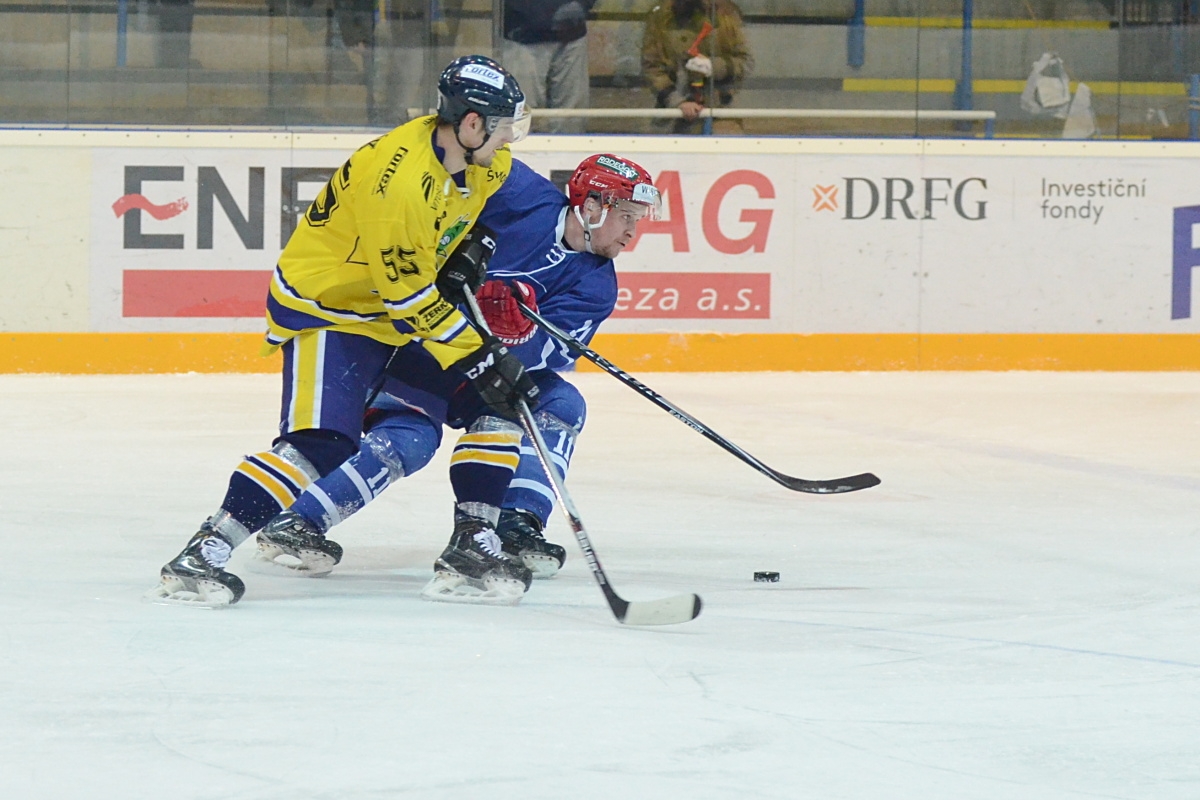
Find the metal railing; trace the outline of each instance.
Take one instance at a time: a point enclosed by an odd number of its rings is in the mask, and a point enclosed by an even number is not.
[[[862,109],[831,109],[703,108],[697,116],[706,122],[704,134],[711,134],[711,120],[716,119],[871,119],[887,120],[984,122],[984,138],[993,138],[997,112],[988,110]],[[588,109],[538,108],[529,110],[532,116],[540,119],[564,118],[622,119],[627,118],[654,119],[683,119],[683,113],[677,109],[665,108],[592,108]],[[437,109],[407,108],[408,118],[435,113]]]
[[[927,121],[959,121],[984,122],[984,137],[993,139],[996,112],[988,110],[864,109],[784,109],[750,108],[743,109],[723,108],[716,109],[704,108],[697,117],[705,121],[705,134],[711,134],[711,119],[865,119]],[[656,118],[679,119],[684,115],[678,109],[662,108],[640,108],[542,109],[531,109],[531,114],[536,118]]]

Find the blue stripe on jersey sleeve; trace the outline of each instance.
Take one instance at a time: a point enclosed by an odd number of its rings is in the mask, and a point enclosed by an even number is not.
[[[328,327],[338,323],[295,310],[281,304],[272,296],[268,294],[267,303],[267,312],[270,318],[277,326],[292,331],[300,331],[308,329],[316,329]]]
[[[331,320],[285,306],[276,300],[272,292],[268,292],[267,306],[272,318],[278,324],[291,330],[302,330],[308,328],[319,328],[341,323],[368,322],[384,316],[379,313],[362,313],[347,309],[340,309],[325,305],[314,299],[303,297],[284,278],[281,270],[277,265],[273,274],[273,291],[277,288],[280,293],[295,300],[299,304],[310,306],[337,319]],[[294,320],[297,324],[293,325],[287,320]]]
[[[415,328],[404,319],[395,318],[391,318],[391,322],[394,329],[400,333],[406,335],[412,335],[416,333]]]

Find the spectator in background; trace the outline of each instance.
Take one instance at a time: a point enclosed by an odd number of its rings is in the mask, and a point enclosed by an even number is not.
[[[367,123],[373,125],[381,125],[386,123],[378,109],[376,90],[375,40],[376,36],[375,0],[332,0],[332,8],[345,52],[356,70],[361,74],[365,90]]]
[[[156,62],[159,67],[177,69],[199,68],[200,64],[191,59],[191,38],[195,0],[158,0],[158,30],[160,37],[158,44]]]
[[[586,17],[596,0],[505,0],[503,19],[503,47],[501,60],[523,89],[531,108],[586,108],[589,104],[589,77]],[[536,128],[553,133],[582,133],[585,129],[584,118],[555,118]]]
[[[332,5],[343,43],[348,51],[356,53],[361,56],[373,46],[375,31],[375,0],[333,0]],[[365,57],[358,60],[364,61]]]
[[[650,12],[646,22],[642,49],[643,71],[658,108],[678,108],[684,117],[671,125],[674,133],[701,133],[704,125],[698,116],[704,108],[724,108],[730,106],[736,89],[753,68],[753,58],[749,52],[744,34],[741,11],[732,0],[665,0]],[[713,121],[713,132],[719,134],[739,134],[744,133],[740,119],[718,119]],[[698,42],[707,22],[712,29]]]

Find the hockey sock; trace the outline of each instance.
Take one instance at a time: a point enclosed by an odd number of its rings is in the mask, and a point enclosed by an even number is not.
[[[459,438],[451,458],[450,479],[459,508],[470,515],[488,519],[494,525],[511,477],[520,460],[520,430],[515,423],[496,417],[481,417]]]
[[[223,533],[235,540],[231,543],[236,547],[242,539],[258,530],[283,509],[288,507],[319,475],[318,470],[304,454],[288,441],[278,441],[270,450],[245,457],[231,476],[226,494],[217,517],[225,521]]]
[[[556,498],[553,489],[529,438],[523,438],[521,445],[521,458],[502,503],[504,508],[525,510],[537,515],[544,525],[553,511]],[[561,477],[565,478],[578,434],[576,429],[555,416],[539,411],[535,416],[535,421],[547,444],[551,461]]]
[[[316,481],[297,500],[290,508],[323,533],[361,509],[395,480],[418,471],[430,461],[440,442],[440,430],[426,416],[413,412],[402,412],[380,420],[377,416],[370,431],[364,435],[359,452],[332,472]]]

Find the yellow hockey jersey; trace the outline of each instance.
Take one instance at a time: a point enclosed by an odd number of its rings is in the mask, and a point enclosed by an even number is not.
[[[497,152],[490,167],[467,166],[465,189],[459,189],[432,149],[437,117],[418,118],[363,146],[336,172],[307,211],[282,252],[272,280],[267,304],[268,346],[272,350],[303,331],[324,328],[366,336],[387,344],[401,345],[418,338],[444,368],[483,344],[479,335],[458,309],[443,299],[433,283],[445,259],[477,219],[486,200],[499,189],[511,169],[511,154],[507,147]]]

